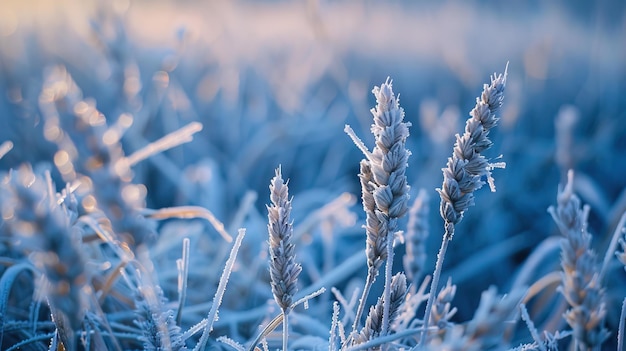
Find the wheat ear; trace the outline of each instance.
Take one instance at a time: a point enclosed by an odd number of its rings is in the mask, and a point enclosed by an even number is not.
[[[359,344],[372,340],[380,336],[385,336],[386,334],[383,327],[384,298],[379,298],[375,306],[372,306],[366,320],[364,327],[356,338],[354,343]],[[402,273],[397,273],[392,279],[389,298],[389,323],[393,323],[396,317],[400,314],[402,306],[405,300],[407,292],[407,283],[405,275]]]
[[[570,170],[567,175],[568,179],[566,184],[557,194],[557,208],[551,206],[548,210],[558,227],[563,237],[561,244],[561,264],[563,271],[561,284],[559,288],[570,307],[564,314],[565,319],[572,329],[575,342],[579,350],[589,350],[598,348],[607,337],[608,333],[604,326],[604,319],[606,315],[606,307],[604,297],[604,290],[601,284],[598,265],[595,254],[591,248],[591,236],[587,229],[588,206],[581,206],[581,201],[573,191],[574,172]]]
[[[361,161],[359,178],[361,182],[363,206],[366,216],[366,249],[368,272],[366,283],[357,310],[352,330],[353,336],[358,328],[369,292],[383,262],[387,262],[385,269],[385,282],[382,332],[386,332],[389,316],[390,287],[392,275],[393,237],[398,229],[398,219],[406,214],[409,188],[405,174],[410,154],[406,147],[410,123],[404,122],[404,111],[399,104],[399,100],[393,93],[392,82],[389,78],[379,87],[375,87],[372,91],[376,98],[377,104],[371,111],[373,119],[371,130],[375,138],[375,147],[371,153],[349,126],[345,127],[346,132],[363,152],[366,158]]]
[[[288,327],[288,315],[292,306],[293,298],[297,291],[297,280],[302,268],[295,260],[295,246],[293,242],[293,225],[290,218],[291,208],[287,183],[283,181],[280,166],[270,184],[270,195],[271,205],[267,206],[268,214],[268,222],[271,288],[275,300],[283,311],[283,350],[287,351]]]

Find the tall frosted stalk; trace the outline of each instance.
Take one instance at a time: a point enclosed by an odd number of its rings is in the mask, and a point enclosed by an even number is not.
[[[288,330],[288,315],[291,309],[293,298],[297,290],[297,279],[302,269],[300,265],[295,262],[295,246],[293,242],[293,226],[290,218],[291,208],[291,202],[289,196],[287,183],[283,181],[280,167],[278,168],[270,185],[270,193],[271,205],[267,206],[268,212],[268,221],[270,265],[271,288],[275,300],[283,311],[283,350],[287,350]]]
[[[442,169],[444,178],[442,188],[437,190],[441,196],[440,213],[444,221],[444,234],[441,247],[439,251],[423,322],[423,330],[420,341],[421,346],[426,342],[430,315],[441,272],[446,251],[449,243],[453,239],[455,225],[461,221],[466,210],[474,204],[474,192],[482,187],[485,183],[483,179],[487,180],[492,191],[496,189],[491,174],[491,170],[496,167],[504,167],[503,163],[492,164],[482,155],[483,151],[491,147],[492,143],[488,138],[489,130],[497,125],[498,119],[495,114],[502,105],[507,74],[508,64],[504,73],[497,76],[494,74],[491,78],[491,84],[484,84],[483,91],[480,97],[476,99],[476,105],[470,112],[470,117],[466,123],[464,135],[457,134],[452,156],[448,159],[447,166]]]

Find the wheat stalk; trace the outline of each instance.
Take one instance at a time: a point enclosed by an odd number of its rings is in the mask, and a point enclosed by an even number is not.
[[[295,260],[295,246],[293,242],[293,225],[290,218],[291,208],[287,183],[283,181],[280,166],[270,183],[270,193],[271,205],[267,206],[268,214],[268,224],[269,240],[271,289],[275,300],[283,311],[283,350],[287,350],[288,328],[288,317],[294,297],[297,291],[297,281],[302,268]]]
[[[491,84],[484,84],[481,96],[476,99],[476,105],[470,112],[470,117],[466,123],[464,135],[457,134],[452,156],[448,160],[446,168],[442,169],[444,178],[442,186],[438,191],[441,199],[440,206],[440,214],[444,221],[444,234],[441,247],[438,254],[429,297],[426,307],[424,318],[424,328],[420,340],[420,344],[425,344],[427,337],[430,314],[437,289],[445,255],[449,242],[453,239],[455,225],[462,220],[464,212],[475,203],[473,193],[484,185],[483,176],[494,192],[495,186],[490,171],[495,167],[504,167],[503,163],[491,164],[481,153],[493,145],[488,137],[489,131],[499,122],[495,114],[501,106],[506,82],[508,63],[503,74],[491,76]]]

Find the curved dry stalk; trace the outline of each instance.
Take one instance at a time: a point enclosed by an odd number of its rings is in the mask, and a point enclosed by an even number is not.
[[[173,132],[172,132],[157,140],[152,142],[128,156],[124,159],[130,167],[152,156],[153,155],[175,147],[193,141],[192,135],[202,130],[203,126],[200,122],[192,122]]]
[[[193,219],[198,218],[207,220],[222,237],[228,242],[232,242],[232,236],[227,232],[223,223],[217,219],[211,211],[203,207],[197,206],[178,206],[176,207],[162,208],[157,210],[145,208],[141,210],[141,213],[148,218],[160,220],[175,218],[184,219]]]

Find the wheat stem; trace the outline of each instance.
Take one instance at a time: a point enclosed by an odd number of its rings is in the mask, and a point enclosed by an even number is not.
[[[374,270],[368,268],[368,273],[366,282],[358,305],[353,324],[352,329],[351,336],[357,333],[359,326],[361,317],[363,313],[365,306],[366,300],[368,296],[377,274]]]
[[[287,346],[288,340],[288,314],[284,314],[283,322],[282,339],[282,349],[283,351],[287,351],[288,350]]]
[[[624,227],[626,224],[626,212],[624,212],[621,217],[616,227],[610,243],[605,255],[603,262],[602,267],[600,271],[599,278],[601,281],[607,269],[610,262],[614,257],[619,240],[622,236],[624,232]]]
[[[625,330],[626,308],[626,298],[623,300],[622,307],[620,316],[620,320],[618,330],[618,345],[617,350],[624,350],[624,334]]]
[[[394,232],[389,231],[387,238],[387,258],[385,268],[385,282],[383,294],[383,313],[382,320],[381,335],[386,335],[389,324],[390,303],[391,289],[392,272],[393,260],[394,253],[393,248]]]
[[[431,285],[428,299],[423,320],[423,328],[418,346],[425,345],[427,339],[429,320],[433,304],[435,299],[435,295],[437,290],[440,277],[442,271],[443,263],[444,259],[451,236],[448,235],[448,230],[446,230],[446,235],[444,235],[444,239],[442,240],[442,244],[438,253],[437,258],[436,264]]]

